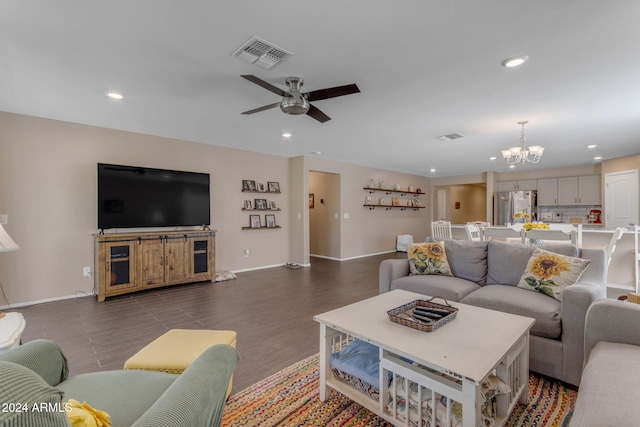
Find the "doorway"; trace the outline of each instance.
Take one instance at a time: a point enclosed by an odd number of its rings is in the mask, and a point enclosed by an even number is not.
[[[310,256],[339,260],[341,259],[341,205],[340,198],[341,178],[339,174],[315,171],[309,171],[309,234]]]

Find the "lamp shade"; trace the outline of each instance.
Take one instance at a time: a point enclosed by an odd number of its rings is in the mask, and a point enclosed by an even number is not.
[[[0,223],[0,252],[6,251],[10,251],[19,249],[18,245],[17,245],[5,230]]]

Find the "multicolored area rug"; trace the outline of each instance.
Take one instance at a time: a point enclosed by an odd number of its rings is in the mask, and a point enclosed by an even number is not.
[[[319,400],[319,355],[314,355],[289,367],[229,398],[223,415],[222,426],[258,426],[262,427],[281,426],[298,426],[367,427],[371,426],[392,427],[391,424],[337,392],[333,391],[325,403]],[[573,411],[577,393],[561,384],[535,375],[529,375],[529,402],[527,406],[517,405],[504,427],[543,427],[568,426]]]

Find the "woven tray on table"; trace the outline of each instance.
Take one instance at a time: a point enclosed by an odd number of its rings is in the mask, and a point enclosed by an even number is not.
[[[388,311],[389,318],[393,322],[426,332],[430,332],[438,328],[455,319],[458,309],[450,305],[444,297],[433,297],[428,300],[416,300]],[[413,317],[414,311],[417,307],[423,307],[428,309],[445,310],[448,314],[443,313],[443,317],[431,320],[430,322],[417,319]],[[439,298],[444,300],[445,304],[441,304],[432,302],[435,298]]]

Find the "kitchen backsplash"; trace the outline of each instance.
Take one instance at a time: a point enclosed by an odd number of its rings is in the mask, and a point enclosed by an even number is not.
[[[601,210],[601,206],[571,206],[557,207],[545,206],[543,207],[538,207],[538,217],[541,221],[543,217],[542,213],[550,213],[552,218],[556,218],[559,213],[561,217],[561,220],[553,219],[552,222],[556,222],[569,223],[571,218],[581,218],[583,224],[589,223],[588,217],[590,210],[595,209]]]

